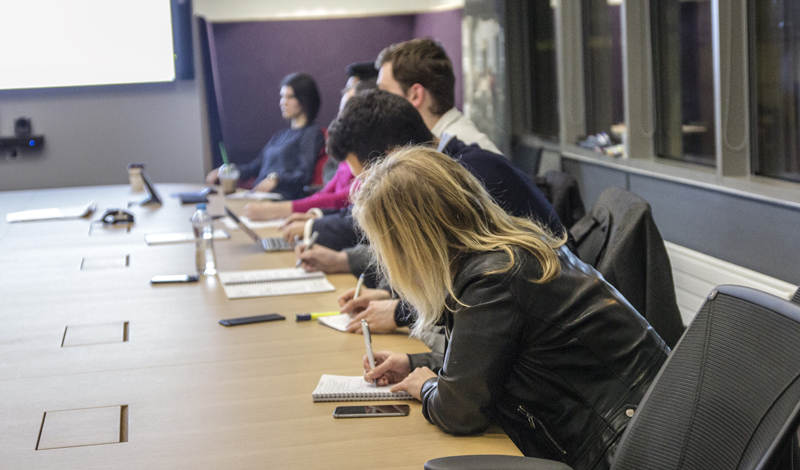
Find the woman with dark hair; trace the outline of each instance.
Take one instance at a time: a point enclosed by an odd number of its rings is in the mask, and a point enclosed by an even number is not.
[[[320,106],[320,99],[317,85],[311,76],[301,73],[294,73],[285,77],[281,82],[280,97],[280,106],[283,118],[290,121],[290,128],[284,129],[275,133],[255,160],[240,167],[242,181],[256,177],[253,188],[255,191],[280,193],[285,199],[297,199],[305,196],[303,188],[311,182],[317,160],[324,145],[324,137],[322,129],[314,123]],[[214,184],[218,178],[218,169],[213,169],[206,178],[207,184]]]

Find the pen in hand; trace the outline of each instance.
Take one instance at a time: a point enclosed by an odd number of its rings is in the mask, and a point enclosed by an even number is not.
[[[362,273],[359,277],[356,288],[355,287],[354,295],[351,301],[355,301],[359,296],[361,291],[364,284],[364,273]],[[349,317],[351,318],[357,314],[357,312],[353,311],[349,313]],[[351,323],[350,322],[347,326],[349,327]]]
[[[362,330],[365,342],[366,350],[371,370],[375,369],[376,365],[375,364],[374,356],[371,343],[371,337],[368,323],[363,318],[361,321]]]
[[[317,231],[316,231],[311,234],[311,235],[307,244],[304,248],[301,254],[308,250],[312,248],[315,242],[319,235]],[[301,258],[298,258],[295,268],[299,268],[303,261]]]
[[[355,300],[359,297],[361,289],[363,288],[364,282],[364,273],[362,273],[359,277],[356,288],[355,289],[353,300]]]

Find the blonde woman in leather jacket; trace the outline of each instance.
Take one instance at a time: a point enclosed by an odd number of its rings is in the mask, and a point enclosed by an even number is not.
[[[353,194],[353,215],[374,248],[378,265],[394,290],[415,308],[418,316],[411,332],[417,336],[444,324],[448,343],[443,357],[376,352],[376,368],[371,371],[365,358],[366,381],[394,385],[393,390],[406,390],[422,402],[424,417],[448,433],[463,435],[479,433],[497,422],[525,455],[562,460],[577,470],[609,468],[617,442],[636,407],[668,355],[668,347],[631,305],[592,268],[584,264],[562,245],[566,242],[530,220],[508,216],[489,196],[476,178],[455,161],[429,148],[414,147],[397,150],[362,174]]]

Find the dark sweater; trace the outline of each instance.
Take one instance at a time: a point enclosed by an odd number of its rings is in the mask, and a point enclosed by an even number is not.
[[[262,150],[257,158],[251,162],[240,167],[242,181],[256,177],[255,186],[273,172],[278,173],[278,183],[273,192],[281,194],[286,200],[299,199],[307,196],[303,190],[304,186],[310,184],[319,155],[324,143],[324,136],[321,128],[315,124],[296,129],[284,129],[275,133]]]
[[[476,144],[467,145],[456,138],[452,138],[442,151],[456,160],[480,181],[498,205],[513,216],[530,218],[536,220],[556,234],[564,233],[564,228],[559,218],[551,204],[529,176],[517,168],[507,159],[500,155],[482,149]]]

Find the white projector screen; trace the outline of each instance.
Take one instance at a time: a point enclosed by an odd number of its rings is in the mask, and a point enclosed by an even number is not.
[[[0,89],[12,89],[157,82],[172,81],[175,77],[170,0],[135,0],[131,1],[103,0],[0,0]]]

